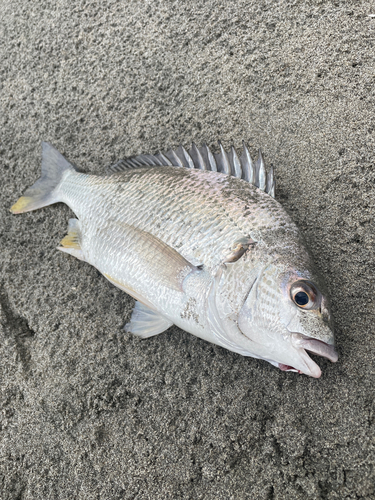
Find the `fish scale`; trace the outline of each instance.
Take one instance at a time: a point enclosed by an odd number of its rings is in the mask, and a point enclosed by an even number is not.
[[[101,224],[100,220],[107,217],[107,212],[112,211],[108,204],[114,204],[116,210],[115,219],[126,221],[160,238],[166,243],[174,247],[176,229],[180,226],[180,231],[184,232],[184,228],[189,228],[185,233],[185,242],[179,248],[180,253],[188,259],[204,262],[208,267],[213,267],[221,261],[223,253],[231,243],[253,229],[257,229],[259,225],[253,224],[249,227],[248,223],[234,233],[233,228],[233,221],[241,212],[241,207],[232,206],[233,216],[221,207],[226,200],[221,200],[222,204],[210,200],[206,190],[198,198],[195,185],[187,197],[186,192],[189,188],[190,178],[187,184],[182,185],[171,182],[169,186],[165,186],[163,169],[157,169],[150,180],[150,184],[145,187],[137,171],[129,172],[121,181],[122,187],[117,200],[111,189],[113,180],[109,179],[102,179],[108,183],[107,189],[101,182],[100,187],[101,194],[100,199],[101,203],[96,202],[94,206],[90,206],[89,198],[96,199],[95,190],[96,183],[87,183],[87,178],[81,178],[82,185],[76,181],[70,187],[67,181],[64,187],[67,193],[66,200],[76,213],[80,219],[85,220],[85,213],[90,214],[90,219],[94,225]],[[175,214],[184,213],[184,224],[174,225]],[[210,225],[206,227],[200,219],[201,206],[205,209],[204,214]],[[137,212],[136,208],[141,202],[145,208]],[[150,208],[155,217],[148,216]],[[186,171],[199,176],[200,172]],[[212,222],[212,213],[216,212],[215,217]],[[159,187],[151,190],[150,185]],[[181,191],[185,196],[179,198]],[[258,220],[262,221],[263,217],[258,216]],[[222,189],[227,189],[224,182]],[[248,190],[255,189],[249,185]],[[93,213],[98,213],[94,219]],[[82,212],[79,205],[83,206]],[[146,224],[145,214],[148,220]],[[132,178],[129,183],[128,177]],[[269,216],[264,219],[269,220]],[[238,222],[234,225],[238,227]]]
[[[129,171],[119,178],[91,178],[82,175],[71,183],[67,177],[61,189],[62,198],[73,210],[85,225],[99,224],[108,217],[108,212],[116,220],[122,220],[153,234],[166,243],[173,246],[177,230],[186,231],[185,236],[187,240],[179,250],[185,258],[201,258],[203,254],[205,263],[209,268],[221,261],[223,252],[237,239],[258,228],[257,224],[247,224],[245,220],[239,222],[237,214],[241,212],[241,208],[222,208],[229,198],[226,193],[219,201],[211,199],[210,184],[214,183],[215,191],[218,189],[214,179],[203,179],[207,174],[203,171],[186,170],[177,175],[178,182],[169,180],[176,170],[172,167],[164,167],[155,170],[148,178],[148,184],[145,185],[142,173],[138,170]],[[214,174],[223,178],[222,191],[227,189],[226,182],[227,178],[222,174]],[[269,216],[258,217],[270,225]],[[203,192],[197,189],[203,181],[204,187]],[[249,191],[254,190],[253,186],[245,186]],[[142,203],[142,211],[136,209]],[[118,192],[113,187],[122,187]],[[183,225],[180,217],[183,213]],[[95,192],[100,189],[100,196]]]
[[[73,209],[86,228],[99,227],[109,216],[115,220],[123,221],[152,234],[176,250],[189,261],[198,264],[203,264],[211,271],[217,267],[234,242],[252,232],[271,227],[273,231],[277,228],[279,206],[274,200],[248,183],[243,183],[241,196],[246,202],[237,196],[238,186],[231,187],[231,178],[220,173],[210,173],[188,169],[178,169],[171,167],[162,167],[152,171],[141,169],[129,171],[120,176],[97,178],[86,176],[75,177],[71,184],[68,177],[62,187],[63,200]],[[242,305],[248,284],[248,273],[230,275],[220,291],[224,298],[231,301],[236,312]],[[252,212],[253,218],[249,219],[242,217],[245,202],[248,210]],[[178,229],[183,235],[184,241],[180,241],[181,245],[176,245],[176,233]],[[143,210],[136,210],[142,204]],[[144,176],[149,181],[145,185]]]

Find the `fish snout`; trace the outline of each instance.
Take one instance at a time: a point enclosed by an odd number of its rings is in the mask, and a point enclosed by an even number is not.
[[[327,342],[313,338],[307,336],[299,333],[291,333],[291,342],[294,347],[299,349],[303,349],[308,351],[314,354],[324,357],[328,359],[332,362],[338,362],[338,354],[336,349],[334,345],[334,340],[332,335],[331,342]]]

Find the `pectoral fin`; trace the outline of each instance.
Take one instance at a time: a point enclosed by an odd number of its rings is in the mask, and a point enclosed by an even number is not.
[[[231,252],[227,255],[223,261],[224,265],[226,263],[233,263],[238,261],[244,254],[249,248],[253,244],[257,243],[250,238],[241,238],[235,242],[231,249]]]
[[[173,323],[158,313],[147,307],[137,300],[133,310],[130,322],[125,325],[124,329],[128,332],[143,338],[151,337],[161,333],[173,325]]]

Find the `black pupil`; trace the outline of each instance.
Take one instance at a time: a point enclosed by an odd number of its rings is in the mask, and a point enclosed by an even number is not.
[[[306,292],[301,291],[297,293],[296,294],[294,298],[297,305],[302,306],[306,305],[309,301],[309,298]]]

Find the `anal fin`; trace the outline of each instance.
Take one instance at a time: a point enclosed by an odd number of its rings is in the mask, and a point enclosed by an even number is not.
[[[80,224],[78,220],[73,218],[69,219],[68,228],[68,234],[61,240],[60,244],[61,246],[56,248],[61,251],[69,254],[81,260],[85,260],[84,259],[81,246],[81,240],[82,238]]]
[[[165,318],[159,313],[154,311],[138,301],[136,301],[131,317],[130,322],[125,325],[124,330],[142,338],[148,338],[154,336],[163,332],[171,326],[173,325],[173,322]]]

